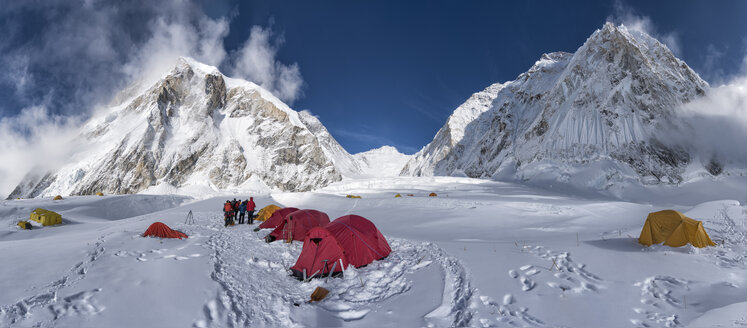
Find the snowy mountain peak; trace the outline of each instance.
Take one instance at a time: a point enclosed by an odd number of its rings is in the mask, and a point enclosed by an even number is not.
[[[214,67],[183,57],[178,59],[172,69],[160,79],[146,88],[129,87],[117,96],[116,104],[90,119],[82,128],[79,151],[72,155],[70,163],[51,171],[31,171],[9,197],[33,197],[60,194],[92,194],[98,192],[113,194],[148,192],[200,194],[237,190],[267,191],[272,190],[311,190],[341,179],[341,172],[359,173],[355,161],[313,116],[299,114],[266,90],[251,82],[224,76]]]
[[[574,54],[558,52],[543,55],[529,70],[512,81],[504,83],[480,103],[481,109],[473,116],[463,114],[474,96],[457,109],[431,143],[414,156],[401,173],[416,175],[466,175],[472,177],[502,177],[526,180],[541,179],[566,179],[570,173],[604,164],[606,168],[594,182],[605,188],[611,179],[633,178],[648,182],[681,182],[683,170],[692,159],[681,150],[668,148],[656,139],[657,125],[672,118],[677,107],[704,94],[708,85],[683,62],[675,57],[667,47],[646,34],[608,23],[593,33]],[[458,124],[452,124],[457,117],[464,117]],[[463,135],[456,127],[463,127]]]

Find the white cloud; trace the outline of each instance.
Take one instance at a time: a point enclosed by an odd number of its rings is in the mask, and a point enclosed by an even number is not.
[[[273,39],[272,29],[255,26],[251,28],[249,38],[244,44],[234,55],[231,74],[256,83],[268,90],[284,101],[292,103],[302,95],[303,80],[297,63],[287,65],[280,62],[276,59],[277,51],[284,40],[280,37]]]
[[[229,30],[227,19],[212,19],[205,17],[200,17],[197,25],[191,25],[185,18],[160,16],[150,23],[150,28],[153,32],[150,37],[131,58],[124,66],[130,79],[141,79],[146,85],[155,81],[173,67],[179,57],[184,56],[191,57],[208,65],[219,66],[226,57],[223,41]]]
[[[75,145],[74,140],[77,135],[77,127],[80,122],[73,118],[50,114],[45,106],[35,106],[24,108],[19,115],[0,119],[0,150],[2,157],[0,161],[0,197],[6,197],[27,173],[33,168],[48,169],[61,164],[68,158]]]
[[[681,146],[694,152],[699,158],[704,163],[714,158],[718,159],[722,164],[733,165],[743,168],[747,168],[747,147],[743,147],[740,142],[747,140],[747,77],[740,77],[720,87],[711,88],[707,95],[682,106],[678,112],[680,116],[679,119],[669,121],[659,134],[660,139],[671,145]]]

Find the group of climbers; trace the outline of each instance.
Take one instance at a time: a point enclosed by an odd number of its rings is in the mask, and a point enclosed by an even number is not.
[[[237,220],[239,224],[244,224],[245,218],[247,218],[247,224],[253,224],[254,213],[255,209],[255,204],[252,197],[249,198],[251,199],[242,201],[234,199],[233,201],[227,200],[224,204],[224,223],[226,227],[230,225],[234,225]]]

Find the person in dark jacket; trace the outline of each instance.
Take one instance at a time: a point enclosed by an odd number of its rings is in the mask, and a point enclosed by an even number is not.
[[[233,212],[234,216],[233,217],[234,221],[237,221],[238,217],[239,202],[235,199],[234,199],[232,203],[233,208]]]
[[[239,206],[239,224],[244,224],[244,220],[246,212],[246,204],[245,202],[241,202],[241,203]]]
[[[251,198],[246,202],[246,209],[248,216],[248,224],[253,224],[253,219],[254,215],[255,207],[256,206],[253,200],[253,197],[249,197]]]

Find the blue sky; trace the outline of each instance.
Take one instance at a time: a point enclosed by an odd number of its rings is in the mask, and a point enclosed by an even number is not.
[[[222,1],[121,4],[98,1],[55,1],[33,2],[17,0],[0,10],[0,74],[0,126],[12,126],[15,119],[32,110],[48,115],[51,122],[62,122],[70,116],[80,120],[137,76],[168,64],[174,55],[187,55],[217,66],[228,75],[257,80],[287,101],[296,110],[311,110],[351,154],[390,144],[405,153],[413,153],[429,142],[454,109],[473,93],[493,83],[512,80],[531,66],[544,53],[556,51],[573,52],[606,21],[637,25],[665,43],[712,85],[719,85],[745,73],[747,46],[747,1],[512,1],[321,1],[256,1],[242,2]]]

